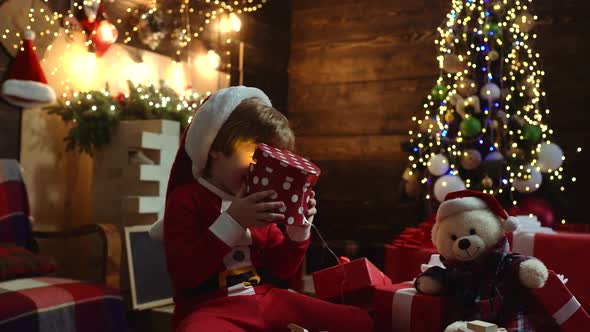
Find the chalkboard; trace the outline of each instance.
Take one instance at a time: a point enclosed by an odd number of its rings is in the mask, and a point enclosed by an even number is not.
[[[170,280],[167,272],[163,244],[150,238],[149,233],[150,225],[140,226],[125,227],[126,244],[133,309],[141,310],[162,306],[172,303],[172,289]]]

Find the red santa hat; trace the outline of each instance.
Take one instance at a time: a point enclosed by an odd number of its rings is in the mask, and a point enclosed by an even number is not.
[[[503,229],[510,232],[515,230],[518,226],[518,221],[516,217],[510,216],[508,214],[494,196],[486,193],[470,190],[463,190],[452,192],[446,195],[444,202],[440,205],[436,215],[436,221],[439,222],[446,218],[459,213],[478,210],[489,210],[502,219],[502,225]]]
[[[23,44],[8,72],[7,79],[2,85],[1,93],[3,98],[12,104],[26,108],[46,106],[56,101],[56,95],[53,89],[48,85],[35,50],[34,51],[32,42],[36,36],[33,31],[28,30],[24,34],[24,39]]]
[[[256,98],[268,106],[272,106],[270,100],[266,94],[260,90],[256,88],[241,86],[235,86],[222,89],[210,96],[204,101],[195,114],[190,125],[184,132],[174,163],[171,170],[167,192],[169,193],[178,186],[189,183],[201,176],[206,166],[212,144],[219,130],[239,104],[247,99]]]

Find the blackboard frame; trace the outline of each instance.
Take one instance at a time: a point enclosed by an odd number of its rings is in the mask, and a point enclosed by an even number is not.
[[[125,244],[127,255],[129,278],[131,289],[132,308],[135,310],[142,310],[165,306],[173,303],[172,294],[168,297],[152,301],[139,303],[138,298],[137,285],[135,275],[133,255],[133,245],[131,242],[131,233],[145,233],[149,235],[149,230],[152,225],[140,225],[138,226],[134,226],[124,227],[125,233]]]

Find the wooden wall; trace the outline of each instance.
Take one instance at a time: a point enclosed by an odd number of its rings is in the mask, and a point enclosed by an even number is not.
[[[19,159],[21,122],[21,109],[13,106],[0,99],[0,158]],[[10,64],[11,58],[4,48],[0,46],[0,82],[3,81]]]
[[[317,223],[326,238],[342,248],[353,241],[379,262],[382,243],[389,240],[405,225],[417,223],[422,217],[416,204],[400,203],[399,184],[407,159],[400,146],[412,124],[411,117],[420,114],[421,102],[433,86],[438,75],[434,40],[436,28],[442,21],[451,1],[431,0],[370,0],[364,1],[342,0],[298,0],[293,3],[291,33],[291,54],[289,66],[289,116],[297,125],[298,151],[316,161],[324,172],[317,188],[319,198]],[[560,1],[538,0],[534,6],[541,21],[538,28],[539,40],[535,45],[541,54],[547,75],[545,85],[553,115],[549,120],[557,132],[558,142],[569,152],[581,141],[590,142],[585,123],[576,119],[590,120],[586,106],[584,89],[590,82],[590,71],[585,63],[588,47],[584,35],[588,33],[590,25],[581,15],[588,10],[589,4],[581,0]],[[589,183],[583,179],[582,166],[589,163],[587,154],[572,165],[580,180],[572,190],[572,196],[580,196]],[[581,215],[581,208],[574,208],[568,215]]]

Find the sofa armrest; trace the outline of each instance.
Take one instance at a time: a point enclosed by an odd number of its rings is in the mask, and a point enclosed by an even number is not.
[[[102,275],[102,281],[109,286],[116,289],[120,289],[120,271],[122,255],[122,239],[117,226],[113,224],[89,224],[73,228],[62,230],[33,230],[33,237],[37,239],[53,239],[76,238],[89,235],[97,234],[101,237],[103,258]]]

